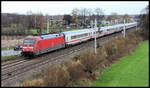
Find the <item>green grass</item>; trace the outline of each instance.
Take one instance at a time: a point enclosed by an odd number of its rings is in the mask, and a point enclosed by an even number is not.
[[[109,86],[113,87],[115,86],[119,87],[122,86],[129,87],[134,86],[132,87],[138,86],[136,87],[143,86],[149,86],[149,81],[148,81],[149,76],[148,72],[149,74],[149,62],[148,64],[149,60],[148,54],[149,50],[149,45],[148,41],[144,41],[146,42],[142,42],[139,46],[136,51],[131,54],[130,56],[126,56],[122,58],[121,59],[121,60],[106,69],[105,71],[101,73],[98,79],[94,82],[88,85],[91,86],[96,86],[111,87]]]
[[[75,30],[81,30],[79,29],[71,29],[72,31]]]
[[[37,31],[37,29],[29,29],[31,30],[26,30],[26,33],[29,33],[38,34]]]
[[[102,27],[107,26],[112,26],[112,24],[101,24]]]
[[[63,29],[63,33],[65,31],[72,31],[79,30],[81,29],[69,28],[67,29]]]
[[[14,49],[14,47],[9,47],[11,48],[1,48],[1,50],[7,50]]]
[[[33,33],[33,34],[37,34],[37,29],[32,29],[29,31]]]

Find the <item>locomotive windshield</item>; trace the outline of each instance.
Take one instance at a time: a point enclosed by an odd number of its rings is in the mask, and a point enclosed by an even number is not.
[[[24,40],[24,45],[33,45],[35,41],[36,40]]]

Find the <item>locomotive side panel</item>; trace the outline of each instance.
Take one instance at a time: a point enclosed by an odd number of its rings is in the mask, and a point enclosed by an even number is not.
[[[49,39],[41,40],[40,43],[40,54],[47,52],[48,52],[58,49],[66,47],[65,46],[64,38],[62,35],[61,37],[57,37]]]

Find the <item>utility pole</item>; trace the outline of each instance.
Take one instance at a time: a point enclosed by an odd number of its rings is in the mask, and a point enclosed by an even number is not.
[[[62,29],[62,22],[59,22],[59,28],[60,34],[62,32],[61,27]]]
[[[35,30],[36,28],[36,14],[35,16]]]
[[[117,26],[119,23],[118,18],[117,20]],[[119,30],[119,27],[117,27],[117,30]]]
[[[91,23],[91,28],[93,28],[93,21],[89,22]]]
[[[137,29],[137,21],[136,23],[136,31]]]
[[[96,53],[96,46],[97,48],[96,43],[96,34],[97,22],[95,18],[95,29],[94,27],[95,31],[95,55]]]
[[[125,19],[124,21],[124,39],[125,37]]]

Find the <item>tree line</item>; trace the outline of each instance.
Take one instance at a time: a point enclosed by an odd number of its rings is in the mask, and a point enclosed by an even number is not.
[[[139,16],[140,20],[140,24],[139,22],[140,27],[142,30],[141,29],[141,34],[144,38],[145,40],[149,40],[149,5],[145,8],[144,9],[145,13],[143,13]]]
[[[25,30],[36,29],[40,35],[42,33],[42,29],[52,28],[54,29],[58,27],[61,27],[66,28],[67,26],[71,26],[71,25],[76,28],[83,27],[81,28],[86,28],[87,26],[91,26],[91,22],[93,22],[96,18],[97,22],[99,28],[100,25],[101,27],[102,21],[117,21],[117,23],[119,23],[123,22],[123,18],[124,19],[129,22],[130,20],[130,16],[127,14],[123,15],[119,15],[116,13],[115,12],[110,15],[105,15],[102,9],[100,8],[90,9],[92,8],[83,8],[77,9],[79,8],[74,8],[70,14],[64,14],[62,19],[59,18],[59,16],[54,19],[53,20],[52,16],[46,15],[45,16],[41,13],[33,13],[30,11],[25,15],[18,14],[16,13],[12,14],[6,13],[2,13],[2,20],[1,18],[2,26],[2,34],[8,34],[7,31],[8,30],[13,32],[9,33],[9,34],[13,33],[14,35],[16,33],[20,34],[24,34],[26,33]]]

